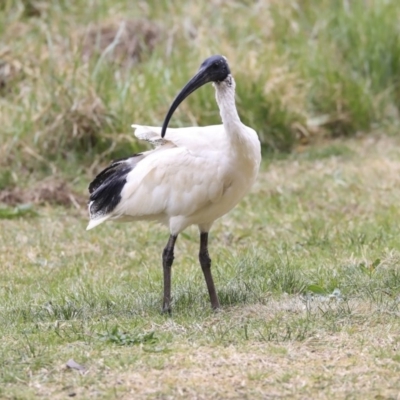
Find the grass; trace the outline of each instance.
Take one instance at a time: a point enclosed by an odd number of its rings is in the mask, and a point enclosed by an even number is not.
[[[135,2],[105,0],[85,2],[15,0],[3,2],[0,11],[0,119],[2,124],[0,156],[4,178],[0,174],[0,185],[10,171],[21,171],[11,177],[14,185],[29,184],[29,178],[40,179],[52,172],[68,180],[96,168],[99,164],[137,150],[139,145],[131,137],[130,123],[161,124],[168,106],[178,90],[194,73],[203,59],[213,53],[224,53],[228,58],[237,81],[237,99],[240,115],[245,123],[256,128],[267,151],[290,151],[300,143],[323,137],[349,136],[381,128],[395,133],[399,124],[398,114],[400,51],[397,2],[379,0],[333,1],[293,1],[288,4],[276,1],[249,2],[245,1],[193,3],[161,1]],[[172,123],[178,125],[219,123],[220,119],[211,87],[199,91],[180,107]]]
[[[398,3],[394,0],[328,0],[193,2],[102,0],[91,1],[7,0],[0,2],[0,274],[0,397],[5,399],[62,398],[305,398],[389,399],[398,397],[400,263],[399,226],[399,90],[400,44]],[[85,231],[87,184],[111,159],[129,155],[142,147],[131,135],[130,123],[161,124],[171,100],[207,56],[218,53],[227,55],[237,82],[237,104],[242,120],[257,130],[265,150],[264,164],[254,191],[232,212],[216,224],[209,241],[216,285],[223,309],[213,314],[198,261],[198,238],[195,228],[182,234],[178,240],[173,275],[173,317],[160,315],[162,281],[161,254],[168,232],[148,223],[105,225],[89,233]],[[174,126],[220,123],[212,88],[206,86],[188,99],[174,115]]]
[[[265,398],[266,393],[273,397],[305,398],[389,398],[397,395],[399,364],[397,350],[399,339],[400,252],[398,218],[400,152],[398,138],[375,136],[365,139],[338,141],[309,148],[263,166],[256,188],[234,211],[218,222],[212,232],[210,249],[217,289],[224,309],[218,313],[211,312],[205,285],[197,259],[198,239],[195,229],[189,230],[178,239],[173,274],[173,315],[169,317],[160,314],[162,285],[161,254],[168,233],[152,224],[107,224],[92,232],[85,232],[84,210],[49,207],[36,208],[37,215],[3,220],[0,259],[2,282],[0,289],[0,364],[1,398],[63,398],[67,396],[109,398],[188,398]],[[81,371],[65,367],[70,358],[81,366]]]

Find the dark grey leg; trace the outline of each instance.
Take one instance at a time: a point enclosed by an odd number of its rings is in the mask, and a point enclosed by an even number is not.
[[[200,244],[199,259],[200,263],[206,282],[210,298],[212,309],[216,310],[220,308],[220,304],[218,298],[215,288],[211,272],[211,260],[209,256],[208,249],[208,232],[200,233]]]
[[[171,268],[173,263],[174,257],[174,248],[177,237],[178,236],[170,235],[168,242],[166,246],[163,251],[163,257],[162,255],[163,263],[164,290],[163,306],[162,311],[164,313],[168,312],[170,315],[171,311],[171,305],[170,307],[171,299]]]

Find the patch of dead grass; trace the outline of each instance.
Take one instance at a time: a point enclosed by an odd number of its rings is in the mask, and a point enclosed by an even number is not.
[[[53,109],[41,114],[40,119],[44,120],[49,122],[44,122],[45,127],[43,131],[37,134],[43,151],[48,155],[56,156],[60,154],[64,156],[72,149],[86,150],[92,148],[98,144],[102,137],[103,131],[112,124],[113,117],[109,112],[97,94],[92,90],[84,94],[76,96],[68,92],[67,88],[60,87],[56,95],[59,102],[57,109]]]
[[[104,55],[107,60],[118,64],[125,67],[130,67],[141,60],[144,53],[151,53],[154,49],[161,39],[161,28],[155,23],[146,19],[120,19],[105,22],[90,26],[83,35],[82,44],[82,55],[85,62],[88,62],[90,58],[96,55]]]
[[[0,190],[0,202],[10,206],[15,206],[19,204],[23,204],[30,203],[40,205],[59,205],[67,207],[71,207],[72,206],[79,209],[83,208],[86,203],[86,199],[80,194],[73,191],[68,183],[60,179],[49,178],[38,183],[27,189],[16,187]]]

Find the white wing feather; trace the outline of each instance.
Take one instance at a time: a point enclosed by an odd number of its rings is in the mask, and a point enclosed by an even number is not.
[[[226,137],[223,125],[215,125],[200,127],[167,128],[166,134],[164,138],[161,138],[161,127],[145,126],[134,124],[131,127],[135,128],[135,135],[138,139],[147,141],[156,146],[167,144],[173,144],[178,147],[185,147],[197,153],[200,152],[217,150],[221,151],[226,144]]]

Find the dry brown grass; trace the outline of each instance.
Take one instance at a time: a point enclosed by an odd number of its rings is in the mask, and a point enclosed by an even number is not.
[[[7,188],[0,190],[0,203],[10,206],[14,206],[29,203],[37,205],[59,205],[67,207],[71,207],[72,206],[78,209],[82,209],[86,203],[86,199],[82,194],[78,193],[71,188],[71,185],[61,179],[48,178],[37,183],[31,187],[25,189],[18,187]]]
[[[50,109],[41,115],[38,121],[42,120],[45,127],[42,131],[37,132],[38,142],[40,144],[41,152],[46,154],[50,159],[59,156],[66,158],[71,150],[78,149],[82,151],[86,151],[95,147],[104,138],[103,133],[106,128],[112,127],[113,116],[108,112],[103,103],[96,93],[89,89],[89,92],[78,95],[69,94],[65,92],[65,88],[59,87],[58,93],[54,93],[60,100],[57,109]],[[65,133],[61,136],[59,132]]]
[[[118,64],[125,67],[130,67],[140,61],[144,53],[151,53],[162,38],[159,25],[146,19],[115,19],[91,26],[83,33],[82,48],[83,61],[87,62],[94,56],[104,55],[107,60]]]

